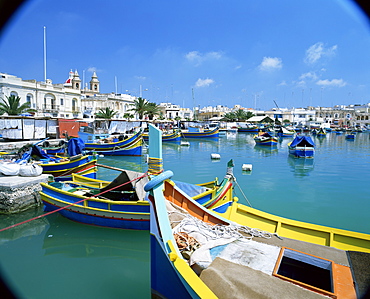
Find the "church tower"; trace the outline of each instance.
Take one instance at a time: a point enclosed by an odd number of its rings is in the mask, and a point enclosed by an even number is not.
[[[72,83],[72,88],[75,89],[81,89],[81,80],[77,71],[78,70],[76,70],[73,76]]]
[[[99,83],[100,83],[97,76],[95,70],[91,78],[90,83],[90,90],[95,93],[99,93]]]

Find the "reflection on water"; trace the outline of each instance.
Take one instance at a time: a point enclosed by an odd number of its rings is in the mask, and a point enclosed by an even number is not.
[[[16,240],[20,238],[34,236],[39,235],[44,232],[49,224],[48,219],[44,217],[37,219],[31,221],[4,231],[0,232],[0,246],[7,242]],[[40,215],[43,211],[43,207],[39,207],[37,208],[32,208],[23,212],[14,214],[5,215],[1,215],[0,228],[5,228],[22,222],[33,218]]]
[[[266,157],[278,154],[278,150],[277,147],[266,146],[262,146],[257,144],[254,146],[254,150],[260,154],[262,156]]]
[[[314,169],[314,158],[297,158],[289,154],[288,159],[288,163],[291,167],[294,172],[295,176],[300,177],[308,176],[310,172]]]

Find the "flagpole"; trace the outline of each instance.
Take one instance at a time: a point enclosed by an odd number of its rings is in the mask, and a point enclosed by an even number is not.
[[[46,83],[47,76],[46,73],[46,28],[44,25],[44,82]]]

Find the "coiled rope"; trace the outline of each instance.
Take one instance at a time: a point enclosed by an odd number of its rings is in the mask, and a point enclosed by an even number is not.
[[[223,238],[250,239],[254,237],[258,237],[268,239],[272,238],[273,234],[269,232],[258,229],[240,225],[234,224],[225,225],[219,224],[215,225],[211,225],[202,221],[195,217],[188,214],[185,214],[178,211],[172,211],[168,212],[169,216],[172,214],[178,214],[185,217],[181,220],[177,221],[172,221],[172,223],[178,223],[175,229],[179,232],[186,232],[188,235],[195,232],[201,234],[208,241]],[[244,235],[248,234],[249,236]]]
[[[149,174],[152,174],[159,173],[163,172],[163,161],[161,158],[157,158],[149,157],[148,160],[148,170]]]
[[[93,195],[89,197],[67,205],[63,207],[57,209],[38,216],[32,218],[10,226],[0,229],[0,232],[7,230],[32,221],[38,219],[42,218],[49,215],[60,211],[67,208],[78,204],[84,201],[101,195],[113,190],[130,183],[143,178],[146,176],[148,176],[148,172],[145,172],[143,175],[129,181],[117,186],[113,187],[98,194]]]

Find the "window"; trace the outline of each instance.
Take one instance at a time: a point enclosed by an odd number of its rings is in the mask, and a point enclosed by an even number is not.
[[[61,106],[64,105],[64,99],[62,98],[60,98],[60,104]]]
[[[26,98],[26,102],[30,104],[31,104],[32,95],[28,94],[27,94]]]

